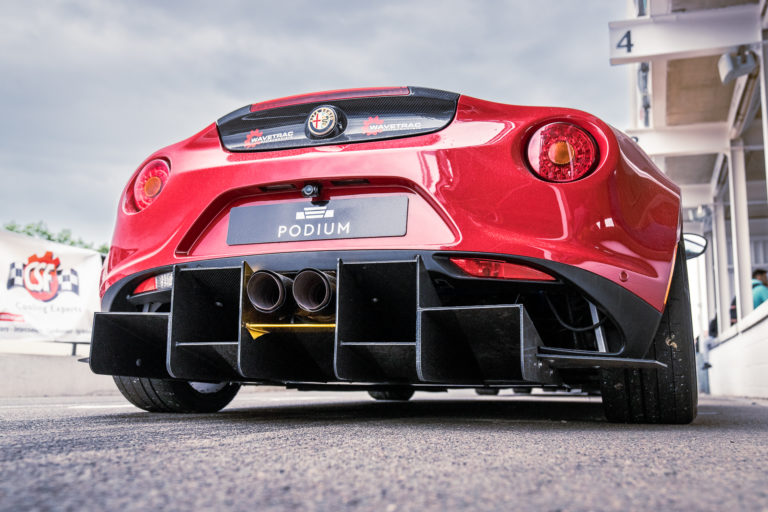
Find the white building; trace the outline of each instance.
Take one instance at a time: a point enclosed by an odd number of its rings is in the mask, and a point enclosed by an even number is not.
[[[700,333],[700,347],[705,353],[709,320],[717,316],[719,326],[709,354],[709,391],[714,394],[768,397],[768,302],[753,310],[751,276],[755,268],[768,268],[768,186],[766,181],[768,128],[766,82],[768,18],[768,0],[629,0],[627,19],[610,23],[611,64],[626,66],[632,77],[631,105],[633,125],[627,131],[683,190],[685,231],[703,234],[710,242],[705,256],[689,263],[695,332]],[[732,325],[730,307],[735,296],[737,318]]]

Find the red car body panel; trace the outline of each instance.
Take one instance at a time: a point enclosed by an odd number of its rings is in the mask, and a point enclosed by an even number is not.
[[[110,252],[102,277],[101,294],[121,279],[149,269],[202,260],[260,254],[327,250],[388,249],[438,250],[506,254],[545,259],[586,269],[627,289],[659,311],[663,310],[680,232],[680,191],[630,139],[595,117],[577,110],[512,106],[461,96],[454,121],[439,132],[397,139],[273,151],[243,153],[224,150],[215,123],[190,138],[156,152],[147,159],[163,158],[170,162],[170,178],[155,202],[137,213],[126,207],[133,179],[124,190]],[[407,233],[404,237],[366,238],[268,243],[230,246],[226,242],[229,212],[232,207],[270,202],[305,201],[299,191],[308,181],[322,184],[323,199],[351,196],[406,194],[409,198]],[[530,172],[525,155],[527,142],[534,130],[552,121],[566,121],[586,129],[599,145],[599,162],[593,172],[578,181],[563,183],[546,182]],[[269,186],[292,184],[295,188],[288,191],[270,190]]]

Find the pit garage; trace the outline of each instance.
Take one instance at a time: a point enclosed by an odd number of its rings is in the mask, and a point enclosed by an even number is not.
[[[627,19],[610,23],[610,60],[612,65],[623,65],[631,76],[630,104],[632,125],[628,132],[667,175],[683,189],[684,230],[704,236],[709,246],[704,256],[689,262],[694,329],[697,339],[700,390],[717,395],[768,397],[768,301],[753,308],[752,271],[768,268],[768,190],[766,180],[766,143],[768,136],[766,81],[766,32],[768,21],[766,0],[636,0],[627,2]]]

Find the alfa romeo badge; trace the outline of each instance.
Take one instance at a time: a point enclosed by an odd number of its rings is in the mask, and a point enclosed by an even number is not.
[[[311,135],[317,137],[322,137],[328,135],[336,126],[338,122],[338,117],[336,112],[332,107],[322,106],[313,110],[308,117],[307,122],[307,127]]]

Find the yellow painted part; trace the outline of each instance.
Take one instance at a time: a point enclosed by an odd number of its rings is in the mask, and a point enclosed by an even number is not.
[[[672,266],[672,270],[670,274],[668,284],[666,289],[664,301],[664,305],[666,306],[668,299],[671,287],[672,280],[674,275],[675,268],[677,255],[677,249],[673,255]],[[685,267],[683,267],[683,271],[687,271]]]
[[[272,332],[288,331],[289,332],[334,330],[337,324],[266,324],[246,323],[245,326],[254,340],[258,339],[259,337]]]

